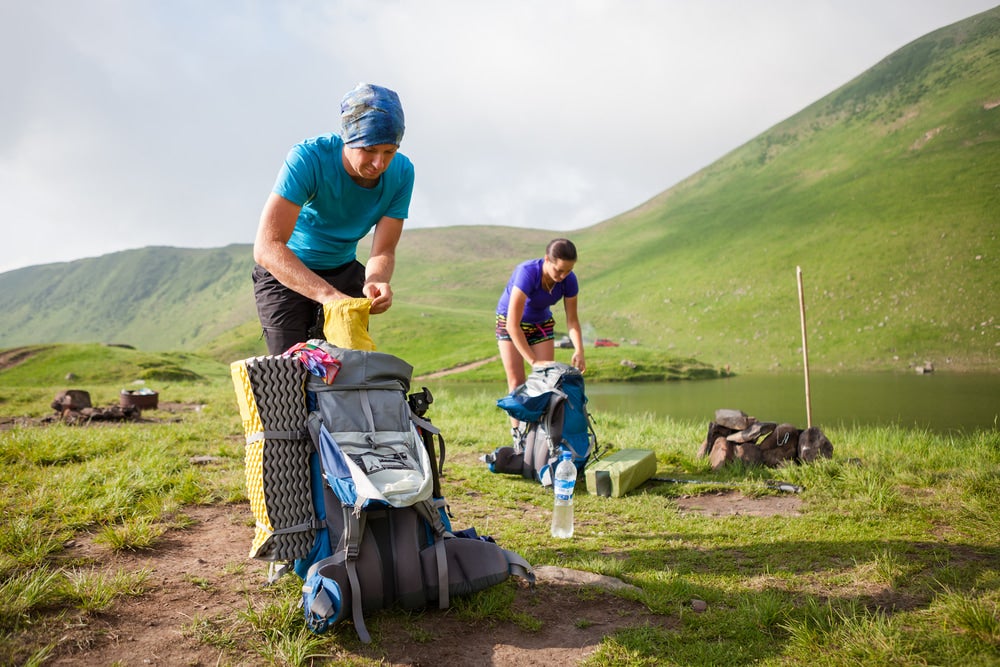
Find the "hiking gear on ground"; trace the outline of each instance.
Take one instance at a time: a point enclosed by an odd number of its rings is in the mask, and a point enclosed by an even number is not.
[[[555,538],[571,538],[574,533],[574,520],[573,497],[579,471],[572,462],[572,454],[568,451],[563,451],[555,468],[553,487],[554,493],[554,503],[550,534]]]
[[[500,447],[484,458],[494,473],[520,474],[548,486],[552,484],[552,473],[561,451],[569,451],[578,470],[582,470],[593,455],[597,456],[597,440],[586,406],[586,398],[582,373],[574,367],[560,362],[552,362],[546,365],[534,367],[524,384],[497,401],[497,405],[522,424],[523,438],[512,446]]]
[[[657,462],[654,451],[627,449],[618,451],[597,461],[586,469],[586,485],[590,494],[607,497],[620,497],[644,483],[656,474]]]
[[[370,641],[363,614],[395,604],[412,610],[436,601],[441,608],[448,608],[451,596],[469,593],[500,583],[514,573],[534,585],[533,569],[522,557],[469,530],[453,533],[439,479],[444,460],[444,441],[437,428],[423,414],[433,399],[427,389],[407,396],[412,367],[399,358],[376,352],[339,348],[314,338],[300,351],[320,350],[340,365],[333,382],[327,383],[325,373],[311,374],[304,361],[291,357],[262,357],[233,363],[233,377],[241,407],[247,438],[247,483],[259,531],[265,544],[279,543],[287,548],[253,549],[252,557],[284,563],[272,572],[272,581],[288,570],[288,560],[304,582],[302,603],[307,626],[317,633],[346,618],[351,618],[362,641]],[[301,437],[290,461],[285,458],[286,447],[272,446],[291,434]],[[266,430],[274,412],[289,416],[279,433]],[[285,519],[274,509],[291,504],[303,516]],[[294,544],[284,535],[299,535]],[[268,409],[271,404],[283,406],[285,410]],[[258,456],[272,465],[257,464]]]
[[[245,472],[247,491],[255,521],[255,532],[249,555],[253,558],[271,561],[292,560],[310,551],[320,525],[313,508],[311,488],[310,458],[315,451],[305,425],[308,414],[305,399],[305,383],[308,371],[298,360],[282,356],[261,356],[232,363],[231,371],[245,435]]]

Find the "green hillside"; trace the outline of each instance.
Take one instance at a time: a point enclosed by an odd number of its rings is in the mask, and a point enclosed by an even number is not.
[[[0,307],[4,314],[0,324],[0,347],[57,342],[100,342],[123,343],[150,350],[189,349],[199,347],[256,316],[251,293],[246,293],[253,263],[248,245],[232,245],[225,248],[202,250],[155,247],[132,250],[66,263],[36,266],[0,274]]]
[[[691,354],[738,368],[780,368],[801,363],[795,266],[802,266],[810,333],[810,361],[823,368],[860,367],[894,368],[924,361],[996,370],[998,356],[997,307],[1000,302],[1000,245],[997,240],[1000,192],[1000,10],[994,10],[916,41],[816,104],[775,127],[637,210],[586,231],[585,248],[597,247],[609,233],[631,238],[621,249],[628,263],[607,262],[590,280],[617,294],[617,307],[596,320],[604,329],[627,317],[633,331],[651,343],[685,341]]]
[[[829,95],[644,204],[613,219],[569,234],[580,248],[581,314],[587,334],[627,341],[617,354],[627,358],[632,340],[642,348],[743,372],[799,370],[802,363],[796,268],[802,267],[812,369],[906,369],[929,360],[942,369],[1000,371],[1000,94],[1000,11],[999,7],[916,40]],[[250,247],[237,245],[211,250],[148,248],[64,264],[38,266],[0,274],[0,347],[59,342],[120,342],[148,350],[205,351],[223,360],[263,353],[250,292]],[[406,230],[398,255],[393,310],[372,320],[372,333],[380,349],[404,356],[424,373],[494,355],[492,309],[512,266],[521,259],[539,255],[555,232],[489,227]]]

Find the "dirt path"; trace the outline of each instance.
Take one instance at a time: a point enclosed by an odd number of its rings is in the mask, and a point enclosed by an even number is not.
[[[68,546],[64,556],[69,562],[86,564],[108,572],[148,570],[147,593],[117,602],[109,611],[84,617],[73,614],[46,629],[55,652],[45,664],[54,666],[101,665],[252,665],[267,664],[261,656],[223,650],[198,641],[198,627],[210,624],[224,628],[250,607],[260,612],[270,597],[263,587],[267,566],[246,557],[252,534],[250,508],[245,504],[188,507],[183,511],[193,522],[189,528],[169,532],[153,552],[115,554],[83,537]],[[418,614],[375,614],[368,622],[376,642],[366,647],[355,640],[349,623],[337,629],[341,649],[334,649],[339,660],[366,657],[388,667],[416,667],[424,665],[480,665],[522,667],[544,664],[574,665],[596,650],[605,636],[623,628],[650,625],[669,629],[676,627],[676,618],[651,614],[641,605],[591,587],[584,595],[581,580],[568,575],[560,568],[540,568],[539,582],[534,591],[522,583],[517,586],[512,612],[538,620],[539,630],[530,630],[514,623],[462,621],[449,612],[434,609]]]
[[[41,350],[37,347],[18,347],[0,351],[0,372],[23,362]]]
[[[413,382],[430,379],[434,379],[465,371],[471,370],[499,360],[499,356],[495,355],[489,358],[468,363],[413,378]]]
[[[199,626],[225,628],[250,608],[260,612],[272,597],[264,587],[267,565],[246,556],[253,534],[248,504],[196,506],[183,509],[192,522],[188,528],[170,531],[152,552],[115,554],[84,536],[68,545],[63,555],[67,562],[108,572],[149,570],[145,594],[120,601],[107,611],[82,617],[74,611],[61,621],[39,629],[55,647],[47,666],[122,665],[266,665],[261,656],[219,649],[199,640]],[[551,566],[537,568],[538,583],[534,590],[519,582],[511,611],[537,621],[537,631],[514,623],[463,621],[450,612],[433,609],[417,614],[375,614],[367,621],[376,643],[366,647],[355,640],[350,623],[336,629],[339,648],[332,649],[342,661],[365,657],[387,667],[419,667],[425,665],[520,667],[548,664],[575,665],[597,650],[604,637],[624,628],[650,626],[671,630],[680,622],[676,617],[651,614],[644,606],[609,592],[625,584],[617,580]],[[737,514],[796,516],[802,504],[797,496],[744,497],[741,493],[725,491],[678,499],[681,512],[717,516]]]

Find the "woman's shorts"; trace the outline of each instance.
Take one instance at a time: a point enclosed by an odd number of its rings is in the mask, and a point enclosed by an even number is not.
[[[554,330],[555,322],[553,317],[540,323],[521,322],[520,327],[524,333],[529,345],[534,345],[545,341],[554,339]],[[502,315],[496,315],[496,327],[495,331],[497,340],[511,340],[511,339],[506,327],[506,316]]]

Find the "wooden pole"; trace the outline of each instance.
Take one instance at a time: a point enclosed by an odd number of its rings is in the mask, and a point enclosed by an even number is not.
[[[804,369],[805,390],[807,423],[808,428],[812,428],[811,403],[809,373],[808,353],[806,327],[805,305],[804,301],[802,275],[801,267],[796,267],[801,328]]]

